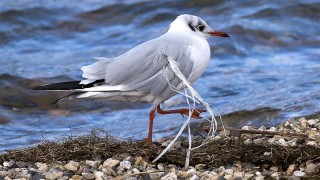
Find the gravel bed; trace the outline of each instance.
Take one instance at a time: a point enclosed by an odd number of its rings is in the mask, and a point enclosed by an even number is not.
[[[221,131],[212,141],[224,143],[216,143],[215,146],[219,146],[223,149],[228,143],[241,142],[248,150],[242,148],[239,157],[237,151],[230,153],[238,157],[232,157],[231,155],[223,155],[228,153],[221,150],[222,154],[215,154],[208,152],[197,151],[192,154],[191,164],[187,169],[183,168],[183,163],[174,163],[169,160],[178,155],[169,155],[157,163],[151,163],[152,158],[157,155],[151,153],[152,157],[147,153],[130,153],[122,151],[109,157],[99,156],[85,160],[51,160],[47,162],[33,162],[32,158],[29,162],[21,161],[13,156],[8,156],[12,153],[20,154],[15,151],[9,151],[7,155],[0,155],[0,179],[73,179],[77,180],[84,179],[95,179],[99,180],[108,179],[126,179],[130,180],[141,179],[208,179],[212,180],[217,179],[253,179],[257,180],[262,179],[320,179],[320,120],[300,118],[295,120],[290,120],[276,127],[261,127],[257,129],[249,126],[244,126],[242,130],[259,130],[275,132],[306,134],[306,138],[292,136],[270,135],[262,134],[242,133],[236,137],[231,137],[232,132],[228,131]],[[170,140],[159,139],[158,142],[163,148]],[[181,146],[182,142],[178,142],[172,151],[181,151]],[[264,149],[250,149],[251,145],[255,147],[272,147]],[[236,150],[239,144],[236,143],[231,150]],[[221,163],[213,161],[208,161],[211,159],[218,159]],[[203,157],[204,160],[195,161],[198,157]],[[249,158],[251,154],[256,158],[252,160]],[[180,152],[182,161],[184,158],[184,154]],[[292,151],[299,151],[297,156]],[[259,151],[259,154],[254,154],[255,151]],[[28,148],[22,151],[28,151]]]

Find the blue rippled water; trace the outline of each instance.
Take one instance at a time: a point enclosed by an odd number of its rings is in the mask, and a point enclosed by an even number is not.
[[[53,106],[49,104],[64,93],[33,92],[30,87],[39,84],[81,79],[80,67],[92,63],[91,57],[101,56],[112,57],[122,54],[134,46],[163,34],[172,20],[178,15],[186,13],[197,15],[203,18],[214,28],[227,32],[232,38],[213,38],[209,40],[212,52],[212,58],[205,73],[194,85],[206,101],[219,110],[227,126],[236,127],[245,125],[268,126],[279,124],[289,118],[320,114],[320,28],[319,24],[320,14],[320,2],[311,0],[281,1],[226,1],[193,0],[181,1],[104,1],[100,0],[68,1],[27,0],[21,1],[1,0],[0,5],[0,145],[0,152],[9,149],[34,145],[45,139],[55,140],[65,136],[88,133],[94,127],[104,128],[114,135],[124,138],[142,139],[146,136],[147,130],[149,105],[142,103],[130,103],[108,102],[101,100],[87,100],[65,101]],[[155,122],[155,138],[175,134],[183,121],[181,116],[169,115],[167,116],[157,116]],[[183,107],[185,103],[183,97],[177,96],[165,103],[166,108]],[[198,119],[195,124],[203,122]]]

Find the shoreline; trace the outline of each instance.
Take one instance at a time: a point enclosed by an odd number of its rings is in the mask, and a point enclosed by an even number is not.
[[[282,179],[315,179],[320,178],[320,118],[309,119],[301,118],[289,120],[278,126],[267,128],[263,126],[257,129],[249,126],[242,127],[240,134],[228,130],[220,131],[210,143],[197,150],[191,152],[190,166],[186,169],[184,168],[185,152],[188,142],[183,138],[156,163],[150,163],[160,152],[155,148],[151,148],[142,141],[122,141],[114,137],[108,136],[106,132],[102,138],[100,132],[92,132],[92,135],[66,139],[62,143],[50,142],[45,142],[35,147],[29,148],[12,150],[0,155],[0,179],[72,179],[133,179],[182,179]],[[158,148],[165,148],[171,139],[158,139],[155,143]],[[259,134],[261,132],[281,132],[281,135]],[[291,133],[305,135],[303,136],[287,136]],[[193,143],[199,143],[202,137],[197,137]],[[258,133],[247,133],[257,131]]]

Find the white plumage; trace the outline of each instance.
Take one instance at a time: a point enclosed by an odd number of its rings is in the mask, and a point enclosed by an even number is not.
[[[199,24],[205,25],[204,32],[210,32],[211,30],[205,21],[195,16],[185,14],[178,16],[176,20],[172,22],[167,33],[157,38],[139,45],[120,56],[115,58],[96,58],[98,61],[94,64],[82,67],[83,75],[86,79],[80,83],[87,84],[100,79],[105,79],[106,85],[102,85],[95,87],[81,89],[81,91],[86,91],[89,93],[78,96],[80,98],[93,97],[104,97],[108,99],[117,100],[143,101],[152,102],[154,107],[176,94],[168,85],[168,80],[174,87],[181,87],[181,80],[177,78],[169,67],[169,57],[177,62],[180,70],[191,84],[204,72],[210,58],[210,48],[206,38],[210,36],[201,32],[195,32],[190,29],[189,24],[195,27]],[[100,93],[90,93],[92,92],[102,92]],[[118,91],[116,94],[114,91]]]
[[[182,109],[163,111],[159,104],[185,89],[185,96],[195,103],[198,102],[213,115],[209,106],[192,87],[191,84],[199,78],[207,66],[210,58],[210,48],[206,39],[212,36],[230,37],[226,33],[219,31],[212,30],[205,21],[196,16],[185,14],[179,16],[171,23],[168,31],[160,37],[151,40],[137,46],[122,55],[115,58],[108,58],[102,57],[94,58],[98,61],[93,64],[82,67],[83,75],[84,80],[80,81],[65,82],[35,87],[35,90],[77,91],[71,95],[78,98],[104,98],[108,100],[127,101],[145,101],[153,104],[149,116],[149,130],[147,142],[152,144],[152,129],[154,116],[156,111],[160,114],[169,114],[176,113],[189,116],[188,123],[191,117],[196,118],[201,118],[200,113],[205,111],[191,106],[187,109]],[[186,122],[182,127],[186,127]]]

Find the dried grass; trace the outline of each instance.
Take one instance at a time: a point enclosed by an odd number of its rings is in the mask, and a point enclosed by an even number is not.
[[[143,157],[151,162],[159,153],[158,149],[149,147],[144,141],[121,141],[111,136],[106,135],[105,137],[97,136],[94,132],[90,135],[74,138],[70,138],[66,139],[61,142],[44,142],[35,147],[22,149],[10,150],[5,153],[0,155],[0,162],[12,160],[16,161],[31,162],[44,162],[48,163],[58,161],[63,161],[74,160],[78,161],[97,158],[106,159],[111,157],[115,158],[126,154],[134,156],[138,155]],[[288,165],[295,163],[299,164],[308,160],[320,161],[320,148],[313,146],[303,146],[287,147],[278,145],[262,144],[245,144],[243,140],[232,138],[218,140],[213,141],[202,147],[193,151],[190,160],[190,165],[205,164],[209,168],[223,166],[228,164],[232,164],[238,161],[250,163],[257,165],[265,164],[282,166],[283,169],[286,169]],[[185,162],[185,150],[188,146],[188,140],[182,140],[181,148],[173,149],[165,154],[158,162],[172,163],[182,167]],[[193,145],[199,145],[203,141],[196,139]],[[265,156],[263,152],[272,152],[271,156]]]

